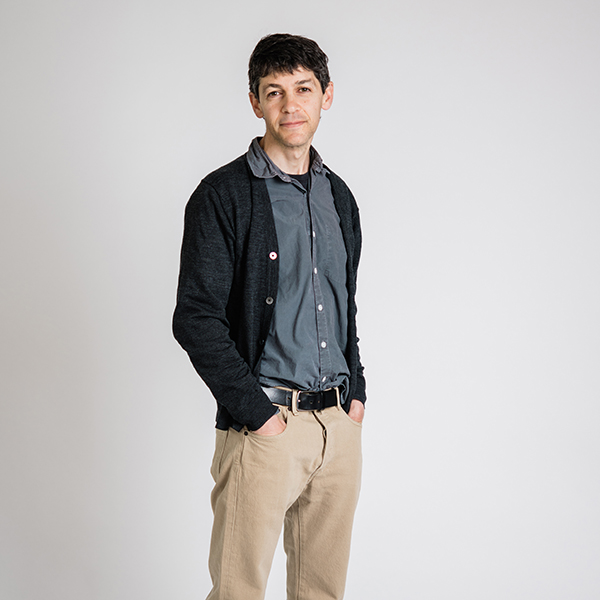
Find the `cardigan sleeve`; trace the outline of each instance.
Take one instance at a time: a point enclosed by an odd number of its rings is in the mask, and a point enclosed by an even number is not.
[[[356,288],[356,282],[362,245],[362,235],[358,208],[354,200],[353,228],[355,244],[354,248],[353,265],[352,269],[354,274]],[[364,375],[364,368],[361,361],[359,346],[359,339],[356,335],[356,382],[353,396],[364,404],[366,401],[366,383]],[[353,298],[354,306],[354,316],[357,312],[357,307],[355,298]]]
[[[278,410],[265,395],[247,363],[239,353],[231,336],[230,324],[227,317],[227,309],[233,282],[235,262],[235,231],[231,211],[225,208],[216,190],[209,184],[203,181],[191,197],[186,208],[177,299],[173,320],[173,332],[176,339],[187,352],[194,367],[209,388],[219,404],[224,407],[235,421],[253,430],[258,429]]]
[[[358,344],[359,340],[356,331],[356,318],[357,308],[355,296],[356,292],[358,269],[362,244],[362,236],[358,206],[352,193],[343,180],[329,169],[330,179],[343,233],[346,240],[348,252],[348,260],[347,281],[349,293],[349,334],[348,343],[349,347],[348,360],[351,375],[350,390],[351,398],[359,400],[364,404],[366,400],[366,384]]]

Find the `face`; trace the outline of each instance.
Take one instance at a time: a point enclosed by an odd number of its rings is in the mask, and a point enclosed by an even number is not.
[[[333,85],[331,81],[323,94],[320,83],[312,71],[300,68],[292,73],[275,73],[261,78],[257,98],[250,92],[250,101],[257,117],[264,119],[266,125],[265,144],[274,144],[283,149],[304,149],[310,145],[319,123],[321,110],[328,110],[333,100]]]

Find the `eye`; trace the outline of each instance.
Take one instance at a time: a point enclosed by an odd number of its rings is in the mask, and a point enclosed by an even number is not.
[[[303,92],[310,92],[311,90],[311,89],[307,87],[303,87],[298,91]]]

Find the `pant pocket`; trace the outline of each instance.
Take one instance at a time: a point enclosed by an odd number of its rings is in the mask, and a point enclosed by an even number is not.
[[[341,411],[346,420],[348,421],[355,426],[359,428],[362,428],[362,422],[358,422],[352,419],[347,412],[343,409]]]
[[[280,412],[278,418],[282,420],[286,424],[286,428],[281,432],[275,435],[263,435],[247,429],[248,436],[254,439],[272,440],[276,440],[285,437],[290,427],[289,410],[287,407],[280,406]]]
[[[215,449],[211,466],[210,471],[212,478],[216,482],[218,476],[221,468],[221,465],[229,430],[216,429]]]

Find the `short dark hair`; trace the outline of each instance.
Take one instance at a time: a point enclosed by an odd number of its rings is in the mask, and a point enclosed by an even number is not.
[[[318,80],[324,93],[330,81],[328,66],[328,58],[315,41],[302,36],[278,33],[269,35],[262,38],[255,47],[250,57],[248,73],[250,90],[258,100],[258,91],[261,78],[273,73],[293,72],[301,67],[314,73]]]

